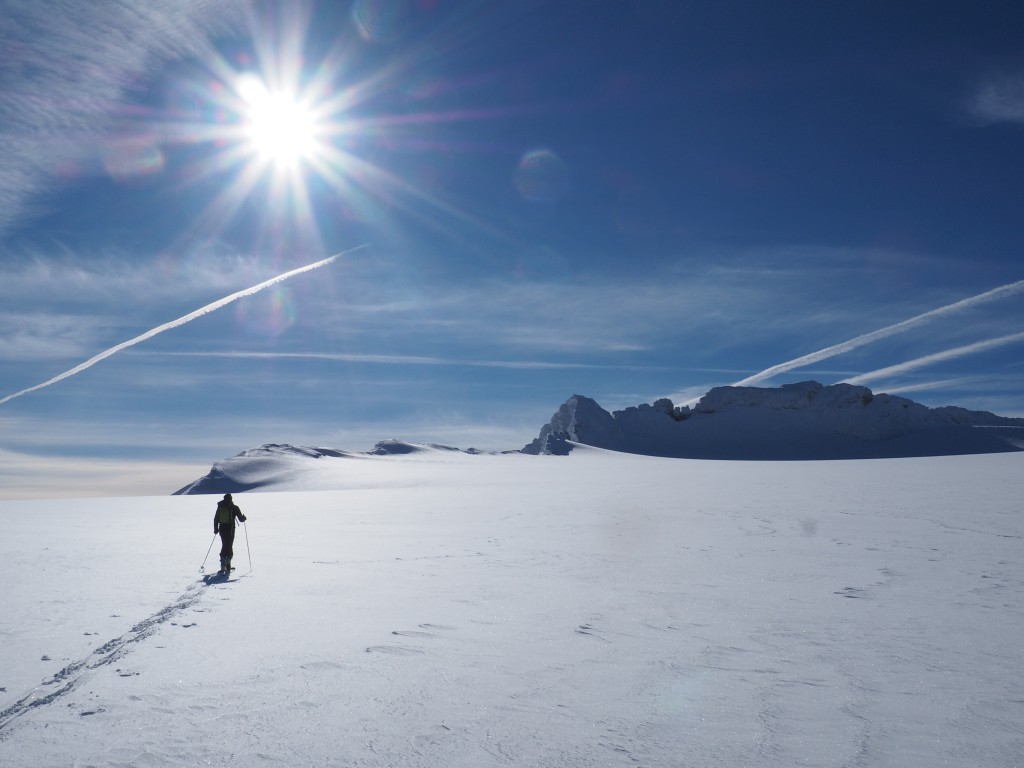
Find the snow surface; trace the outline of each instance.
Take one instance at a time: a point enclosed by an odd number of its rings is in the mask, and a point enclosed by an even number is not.
[[[584,447],[565,457],[470,455],[440,449],[354,459],[295,461],[300,471],[278,474],[279,493],[241,493],[236,499],[249,519],[236,541],[236,579],[205,586],[197,570],[213,533],[211,496],[0,502],[3,610],[0,616],[0,766],[453,766],[729,766],[1024,766],[1024,576],[1022,571],[1024,456],[1019,453],[876,461],[778,463],[691,461],[624,455]]]

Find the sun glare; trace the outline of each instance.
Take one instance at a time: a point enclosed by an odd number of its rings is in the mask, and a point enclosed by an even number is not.
[[[302,160],[309,160],[315,155],[317,144],[317,122],[311,109],[297,98],[295,94],[287,92],[272,92],[257,78],[251,75],[242,77],[237,86],[238,93],[246,105],[246,134],[251,147],[261,160],[280,166],[292,166]]]
[[[246,215],[257,240],[287,238],[307,249],[322,249],[319,213],[338,204],[344,215],[364,223],[388,214],[397,205],[442,230],[450,219],[491,230],[428,188],[423,188],[399,171],[362,157],[361,152],[407,146],[419,152],[430,146],[419,126],[431,128],[442,122],[473,117],[460,111],[430,111],[431,97],[442,92],[420,89],[408,93],[399,86],[407,79],[420,81],[415,58],[371,72],[363,79],[348,79],[348,69],[360,70],[350,46],[341,41],[318,58],[304,49],[309,20],[300,3],[284,4],[283,18],[275,20],[264,36],[255,27],[252,53],[238,52],[229,59],[215,52],[204,63],[199,79],[181,85],[180,121],[168,121],[166,134],[184,144],[204,144],[184,176],[186,183],[213,182],[214,197],[203,206],[189,234],[219,232]],[[360,3],[360,33],[382,40],[378,31],[362,29],[372,20],[376,2]],[[378,110],[392,98],[399,98],[395,112]],[[532,193],[539,182],[530,177]],[[561,193],[563,184],[548,196]]]

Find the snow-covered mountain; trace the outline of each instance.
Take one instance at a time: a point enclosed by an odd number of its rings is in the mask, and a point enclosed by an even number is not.
[[[326,468],[321,460],[345,459],[365,462],[392,456],[409,456],[418,460],[418,464],[435,464],[439,457],[449,454],[473,455],[481,453],[475,449],[462,450],[454,447],[430,443],[414,444],[395,439],[389,439],[377,443],[370,451],[360,452],[314,447],[303,447],[286,444],[266,444],[257,448],[245,450],[235,456],[215,462],[209,473],[178,490],[173,495],[238,493],[254,490],[303,490],[336,489],[343,487],[344,475],[330,470],[337,469],[337,462],[330,462],[330,468]]]
[[[771,388],[720,387],[710,390],[693,408],[676,406],[667,399],[610,413],[591,399],[577,394],[567,400],[523,453],[566,455],[574,442],[634,454],[682,458],[763,460],[883,458],[1007,452],[1024,449],[1024,421],[956,407],[930,408],[898,396],[872,393],[869,388],[844,384],[828,386],[811,381]]]
[[[590,398],[575,394],[565,402],[522,453],[566,455],[577,443],[625,453],[674,458],[750,460],[800,460],[909,457],[1011,452],[1024,449],[1024,421],[956,407],[930,408],[898,396],[874,394],[866,387],[807,382],[774,388],[721,387],[710,390],[693,408],[676,406],[667,399],[610,413]],[[415,444],[395,439],[381,441],[367,452],[269,443],[214,463],[209,473],[176,491],[174,495],[237,493],[255,490],[323,490],[344,488],[348,475],[337,460],[365,462],[407,455],[429,475],[429,466],[447,455],[473,455],[480,452],[431,443]]]

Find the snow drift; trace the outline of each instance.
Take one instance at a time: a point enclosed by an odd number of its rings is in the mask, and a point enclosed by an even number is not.
[[[1024,421],[954,407],[930,408],[901,397],[874,393],[866,387],[843,384],[827,386],[811,381],[774,388],[720,387],[712,389],[692,408],[675,406],[667,399],[610,413],[590,398],[575,394],[561,406],[535,440],[522,449],[524,453],[565,455],[577,443],[633,454],[681,458],[763,460],[787,460],[885,458],[1007,452],[1020,450],[1024,441]]]
[[[358,452],[326,448],[303,447],[286,444],[266,444],[257,448],[245,450],[234,456],[214,463],[209,473],[178,490],[173,495],[238,493],[256,490],[320,490],[344,488],[349,473],[339,472],[339,462],[330,460],[343,459],[364,464],[356,474],[361,478],[381,469],[380,460],[392,457],[409,457],[428,474],[430,465],[451,454],[467,456],[480,454],[476,449],[462,450],[454,447],[436,444],[414,444],[395,439],[388,439],[377,443],[369,452]],[[421,472],[420,481],[429,482],[428,478]]]

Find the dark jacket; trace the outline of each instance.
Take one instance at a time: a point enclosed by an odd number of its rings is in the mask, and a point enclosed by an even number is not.
[[[229,528],[233,530],[235,526],[235,518],[242,522],[247,519],[242,514],[240,508],[231,501],[224,499],[218,502],[214,518],[214,532],[217,533],[223,528]]]

